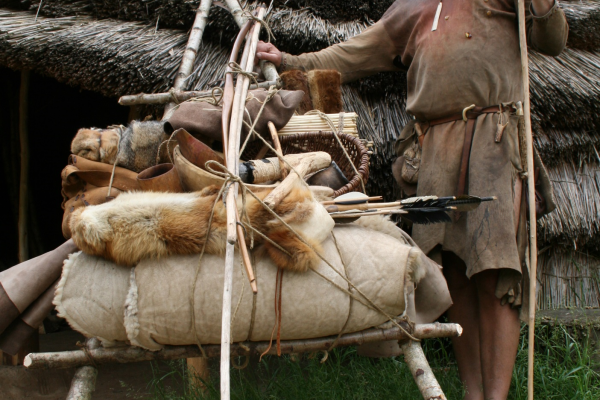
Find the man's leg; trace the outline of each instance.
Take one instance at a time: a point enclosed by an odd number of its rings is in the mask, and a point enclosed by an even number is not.
[[[479,323],[481,362],[485,400],[505,400],[508,394],[519,342],[520,324],[518,310],[511,308],[509,304],[502,306],[499,299],[495,297],[495,292],[499,270],[487,270],[472,276],[476,284],[479,306]]]
[[[463,333],[461,337],[453,338],[452,341],[458,364],[460,377],[466,388],[467,393],[465,397],[466,400],[483,400],[483,393],[480,348],[479,317],[479,312],[476,283],[466,277],[466,264],[452,252],[442,252],[442,259],[443,270],[454,305],[448,311],[448,317],[451,322],[460,324],[463,328]]]

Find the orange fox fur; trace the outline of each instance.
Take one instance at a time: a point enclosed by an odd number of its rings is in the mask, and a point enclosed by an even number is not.
[[[119,264],[133,266],[145,258],[157,258],[175,254],[189,254],[200,253],[206,241],[205,253],[222,255],[226,244],[226,209],[221,199],[216,202],[210,234],[207,235],[209,218],[219,190],[215,185],[200,192],[190,193],[154,193],[150,192],[124,193],[109,203],[79,209],[72,214],[70,225],[73,239],[78,247],[86,253],[103,257]],[[278,267],[299,272],[306,271],[318,262],[318,256],[252,197],[248,194],[246,207],[252,226],[289,252],[291,257],[254,233],[255,243],[264,243],[264,249]],[[273,210],[287,223],[299,232],[313,248],[320,249],[319,245],[327,236],[333,227],[333,222],[321,205],[315,201],[309,189],[298,184]],[[269,192],[262,192],[258,196],[263,199]],[[249,241],[250,231],[246,237]]]

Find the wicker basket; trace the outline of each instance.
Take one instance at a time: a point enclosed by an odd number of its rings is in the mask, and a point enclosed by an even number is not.
[[[337,134],[340,140],[347,152],[359,175],[356,175],[348,159],[339,145],[332,132],[313,132],[287,136],[280,138],[283,154],[293,154],[318,151],[328,152],[349,181],[349,183],[334,192],[334,197],[353,191],[362,191],[361,177],[366,186],[369,174],[369,159],[368,150],[360,140],[352,135],[344,134]],[[254,141],[247,146],[242,158],[247,160],[255,158],[262,146],[262,141]],[[273,157],[275,156],[270,150],[265,157]]]

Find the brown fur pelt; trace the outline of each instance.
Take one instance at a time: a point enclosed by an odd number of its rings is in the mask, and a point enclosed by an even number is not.
[[[329,114],[342,112],[343,106],[341,90],[341,74],[335,70],[312,70],[307,73],[310,94],[313,108]]]
[[[156,164],[157,153],[161,143],[167,139],[164,129],[164,123],[157,121],[132,121],[127,128],[113,127],[106,129],[88,128],[79,130],[71,144],[71,153],[91,160],[113,165],[116,161],[118,166],[137,172],[141,171]]]
[[[300,90],[304,92],[303,98],[299,106],[296,110],[298,114],[302,115],[311,110],[313,110],[313,107],[310,95],[308,80],[306,73],[302,71],[298,70],[290,70],[283,72],[280,76],[284,89],[289,90]]]
[[[170,255],[200,253],[206,241],[205,252],[211,254],[223,254],[226,244],[226,209],[221,198],[216,202],[212,224],[208,233],[208,221],[219,190],[215,185],[200,192],[190,193],[164,193],[140,192],[124,193],[111,202],[101,205],[82,208],[73,213],[70,223],[72,238],[78,247],[86,253],[106,258],[120,264],[132,266],[145,258],[158,258]],[[317,264],[318,258],[314,251],[299,239],[252,197],[248,194],[246,208],[252,226],[286,250],[291,256],[254,233],[255,242],[264,244],[264,249],[278,267],[299,272],[305,271]],[[320,243],[325,240],[333,228],[334,223],[322,206],[314,200],[310,190],[299,182],[273,210],[287,223],[295,229],[313,248],[320,249]],[[262,192],[259,197],[264,198],[269,192]]]

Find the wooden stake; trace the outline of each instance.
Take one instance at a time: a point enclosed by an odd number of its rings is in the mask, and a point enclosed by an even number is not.
[[[42,353],[31,353],[26,356],[23,365],[30,370],[75,368],[87,365],[92,365],[92,361],[97,365],[120,363],[131,363],[145,361],[159,361],[201,357],[202,353],[197,345],[186,346],[165,346],[161,351],[152,351],[144,350],[138,347],[118,347],[89,349],[89,358],[83,350]],[[283,354],[320,351],[329,349],[335,341],[337,347],[356,345],[377,341],[394,340],[405,340],[409,337],[397,327],[386,329],[374,328],[359,332],[344,334],[337,339],[337,335],[314,339],[281,341],[281,350]],[[413,330],[406,324],[401,321],[400,325],[415,337],[421,339],[449,337],[459,337],[462,333],[461,325],[450,323],[416,324]],[[262,342],[247,342],[243,345],[235,344],[231,345],[230,354],[234,356],[246,356],[250,348],[250,354],[262,354],[271,344],[267,341]],[[203,349],[208,358],[219,357],[221,353],[221,345],[204,345]],[[276,348],[272,346],[271,351],[267,354],[276,354]]]
[[[96,380],[98,372],[96,368],[92,366],[82,366],[76,370],[75,374],[72,381],[71,386],[66,399],[69,400],[92,400],[92,394],[95,390]]]
[[[528,368],[528,399],[533,400],[534,396],[534,354],[535,332],[536,293],[537,279],[537,224],[535,200],[534,163],[530,100],[528,56],[526,33],[525,6],[524,0],[518,0],[518,6],[519,34],[522,74],[522,81],[524,101],[524,116],[527,151],[528,190],[530,219],[529,230],[530,228],[529,243],[530,268],[529,275],[530,280],[529,297],[529,319],[528,323],[529,327]]]
[[[443,392],[429,365],[421,347],[420,343],[410,340],[401,343],[401,347],[403,351],[405,361],[422,395],[424,400],[446,400],[446,397]]]
[[[273,123],[269,120],[268,126],[273,142],[275,150],[278,152],[281,157],[283,157],[283,153],[276,128]],[[284,179],[286,178],[288,172],[284,162],[280,158],[279,161],[281,174],[281,178]]]
[[[181,64],[173,85],[173,89],[176,91],[181,91],[185,86],[187,79],[191,73],[206,25],[207,20],[210,10],[212,4],[212,0],[202,0],[197,10],[195,20],[190,33],[185,51],[183,55]],[[170,102],[165,107],[163,118],[164,121],[169,118],[172,114],[176,105],[175,103]]]
[[[21,73],[21,79],[19,103],[19,125],[20,145],[21,149],[20,172],[19,205],[18,231],[19,241],[19,262],[23,262],[29,259],[28,233],[29,187],[29,157],[28,134],[28,97],[30,77],[30,71],[24,69]]]

